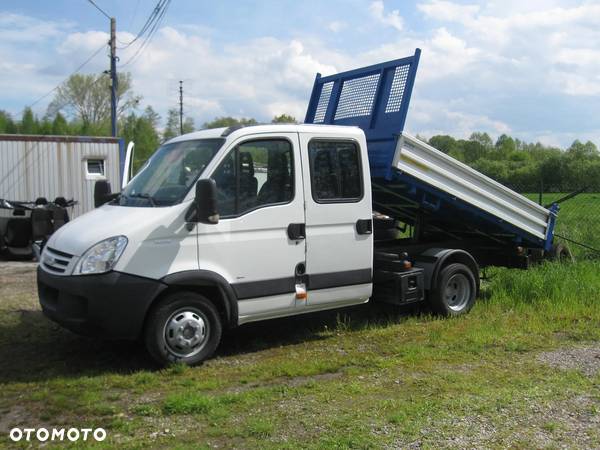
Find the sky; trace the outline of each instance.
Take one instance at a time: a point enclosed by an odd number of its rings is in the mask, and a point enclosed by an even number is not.
[[[429,0],[305,0],[221,1],[173,0],[153,40],[131,61],[138,48],[137,43],[117,51],[119,58],[118,70],[132,73],[134,91],[143,97],[139,110],[150,104],[164,118],[168,109],[178,106],[178,82],[183,79],[185,114],[193,118],[197,127],[218,116],[253,117],[262,123],[283,112],[303,120],[315,73],[328,74],[411,55],[417,46],[423,50],[405,130],[427,137],[442,133],[465,139],[474,131],[487,131],[493,138],[505,133],[524,140],[566,147],[575,139],[600,141],[600,2],[560,0],[494,0],[486,2]],[[94,52],[99,51],[80,72],[96,74],[109,68],[108,48],[99,49],[108,41],[109,20],[86,0],[3,0],[0,4],[0,107],[18,118],[22,111],[60,83]],[[135,37],[158,0],[94,0],[106,12],[117,19],[118,48]],[[34,104],[33,110],[42,117],[51,98],[52,94]]]

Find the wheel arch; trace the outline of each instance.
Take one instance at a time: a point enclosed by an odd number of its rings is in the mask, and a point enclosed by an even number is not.
[[[224,277],[214,272],[206,270],[190,270],[169,274],[160,280],[168,287],[161,294],[159,298],[155,299],[152,306],[165,296],[175,291],[180,291],[185,290],[192,291],[205,296],[212,301],[224,320],[224,324],[226,328],[232,328],[238,325],[238,307],[236,294],[231,286]]]
[[[464,250],[460,249],[432,248],[417,256],[415,266],[423,268],[425,272],[425,284],[427,289],[432,289],[432,287],[437,285],[438,280],[441,270],[446,266],[453,263],[460,263],[465,265],[471,269],[475,278],[477,295],[479,294],[480,286],[480,282],[479,265],[471,254]]]

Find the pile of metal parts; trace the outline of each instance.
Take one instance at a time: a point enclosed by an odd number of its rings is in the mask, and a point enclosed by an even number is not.
[[[63,197],[58,197],[50,203],[46,198],[41,197],[32,202],[12,201],[0,198],[0,210],[4,212],[0,218],[0,252],[5,258],[14,259],[38,259],[45,244],[50,236],[57,230],[70,220],[68,210],[78,203],[73,200],[67,200]]]

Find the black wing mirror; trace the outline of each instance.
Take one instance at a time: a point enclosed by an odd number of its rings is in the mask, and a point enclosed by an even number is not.
[[[114,198],[111,195],[111,187],[110,183],[106,180],[97,180],[94,186],[94,207],[97,208],[101,206]]]
[[[216,182],[212,179],[200,179],[196,184],[195,200],[194,200],[196,212],[196,221],[201,223],[210,224],[217,224],[219,221],[219,215],[217,205],[217,189]]]

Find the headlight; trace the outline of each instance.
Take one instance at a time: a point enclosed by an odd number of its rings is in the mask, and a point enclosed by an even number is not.
[[[128,242],[126,236],[115,236],[102,241],[96,244],[86,251],[77,264],[74,274],[98,274],[110,271],[116,264],[124,250]]]

